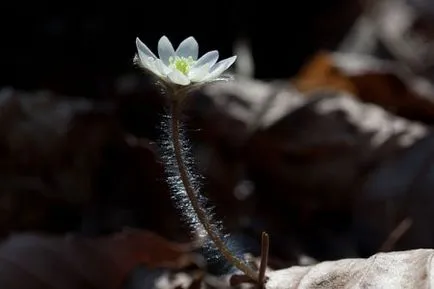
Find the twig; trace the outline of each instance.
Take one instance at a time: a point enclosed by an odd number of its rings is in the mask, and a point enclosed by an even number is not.
[[[399,239],[408,231],[412,224],[412,220],[409,218],[405,218],[404,220],[400,222],[396,228],[391,232],[386,240],[380,248],[380,251],[391,251]]]
[[[259,270],[259,287],[260,285],[262,289],[263,288],[266,280],[265,274],[268,262],[269,250],[269,235],[265,232],[262,233],[261,253],[261,260]]]

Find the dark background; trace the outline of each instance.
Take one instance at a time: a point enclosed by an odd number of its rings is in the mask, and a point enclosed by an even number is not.
[[[251,43],[256,65],[256,77],[270,79],[291,77],[311,54],[321,48],[332,49],[349,28],[359,10],[356,1],[339,0],[327,1],[255,1],[219,1],[129,1],[79,2],[71,1],[51,2],[33,2],[10,1],[3,4],[1,23],[1,50],[0,61],[1,67],[0,86],[12,86],[19,89],[49,89],[63,94],[85,96],[95,98],[111,98],[117,77],[134,70],[131,63],[135,52],[135,37],[139,37],[154,51],[159,38],[166,34],[175,45],[188,36],[193,35],[200,43],[200,54],[212,49],[218,49],[223,57],[231,56],[233,43],[237,37],[245,36]]]

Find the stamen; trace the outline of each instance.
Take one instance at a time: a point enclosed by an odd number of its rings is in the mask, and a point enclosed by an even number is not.
[[[194,63],[194,61],[192,57],[191,56],[187,58],[183,57],[170,57],[169,59],[169,63],[171,67],[176,69],[185,75],[187,75],[190,70],[190,68]]]

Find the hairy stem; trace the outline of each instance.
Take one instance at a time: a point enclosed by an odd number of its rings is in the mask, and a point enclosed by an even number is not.
[[[194,211],[210,238],[214,243],[217,248],[225,258],[237,268],[254,281],[259,282],[259,275],[243,261],[236,257],[230,250],[213,227],[209,218],[204,208],[201,207],[198,199],[196,196],[195,191],[189,177],[188,171],[184,161],[180,135],[180,116],[182,107],[181,100],[183,96],[179,95],[179,98],[176,94],[171,104],[171,137],[173,144],[176,162],[179,172],[181,180]]]

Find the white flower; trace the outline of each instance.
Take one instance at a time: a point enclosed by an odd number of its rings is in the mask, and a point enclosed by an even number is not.
[[[136,42],[138,53],[136,59],[142,67],[150,71],[166,81],[180,85],[185,86],[196,83],[202,83],[215,80],[235,62],[236,56],[231,57],[217,62],[219,54],[216,50],[208,52],[198,59],[198,43],[193,37],[189,37],[182,41],[176,51],[167,37],[163,35],[158,42],[158,50],[159,58],[143,43],[137,37]]]

